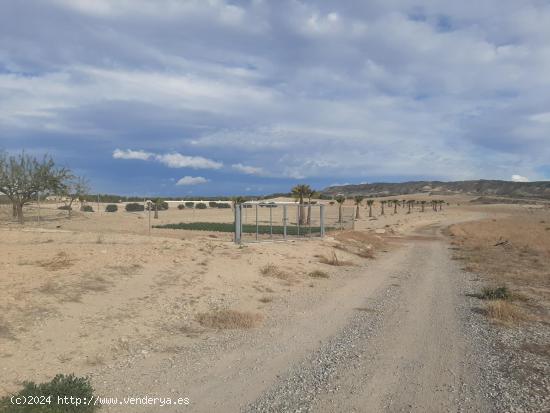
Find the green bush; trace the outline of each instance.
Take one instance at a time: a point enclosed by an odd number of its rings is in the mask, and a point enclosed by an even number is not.
[[[73,374],[69,375],[58,374],[49,382],[38,384],[31,382],[23,382],[23,389],[13,395],[16,398],[20,401],[26,400],[26,403],[18,404],[12,403],[12,396],[11,394],[0,399],[0,412],[5,413],[90,413],[99,409],[100,405],[94,405],[95,398],[93,389],[88,378],[83,378],[75,377]],[[29,399],[40,403],[28,404]],[[69,404],[68,401],[73,396],[74,403]],[[63,403],[64,399],[68,402]],[[78,401],[79,405],[75,405]]]
[[[492,300],[503,299],[510,299],[511,295],[509,289],[505,286],[500,286],[502,287],[492,288],[484,288],[482,293],[481,296],[482,299]]]
[[[127,205],[126,203],[125,210],[128,212],[137,212],[144,211],[145,209],[144,205],[139,203],[128,203]]]
[[[218,207],[218,203],[214,201],[211,201],[208,203],[209,207],[214,208]]]
[[[185,209],[185,205],[183,204],[179,204],[177,208],[180,210],[181,210]]]
[[[217,206],[217,208],[222,209],[226,209],[231,208],[231,205],[227,203],[218,203]]]
[[[118,210],[118,206],[115,204],[110,204],[106,206],[105,212],[117,212]]]
[[[158,203],[158,207],[157,205],[159,211],[166,210],[170,209],[169,208],[169,204],[167,202],[163,201]]]
[[[85,212],[94,212],[93,207],[89,205],[83,205],[82,207],[81,205],[80,211]]]
[[[188,202],[185,202],[185,206],[189,208],[194,208],[194,204],[195,206],[194,202],[190,201],[186,201]]]
[[[207,209],[207,205],[204,203],[200,202],[195,205],[196,210],[197,209]]]

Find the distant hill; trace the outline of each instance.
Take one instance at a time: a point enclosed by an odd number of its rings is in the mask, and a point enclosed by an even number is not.
[[[477,196],[497,196],[513,198],[550,199],[550,181],[528,182],[517,182],[494,180],[473,180],[469,181],[455,181],[451,182],[433,181],[417,181],[398,183],[380,183],[349,185],[333,186],[323,189],[323,195],[330,195],[343,194],[347,196],[358,195],[369,196],[373,197],[402,195],[418,193],[430,193],[434,195],[450,195],[459,194]]]

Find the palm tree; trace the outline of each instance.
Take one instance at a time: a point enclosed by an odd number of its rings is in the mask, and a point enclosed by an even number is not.
[[[307,221],[308,226],[311,222],[311,207],[312,203],[311,198],[313,198],[317,193],[315,190],[311,189],[310,190],[306,195],[308,199],[307,219]]]
[[[310,192],[312,191],[309,185],[304,184],[300,184],[293,187],[291,191],[293,196],[296,198],[299,203],[299,208],[298,215],[299,213],[298,222],[299,225],[303,225],[305,218],[304,201],[304,197],[307,197]]]
[[[384,208],[387,201],[380,201],[381,207],[381,215],[382,215],[386,214],[384,212]]]
[[[153,202],[154,208],[154,219],[158,219],[158,206],[161,201],[159,198],[155,198]]]
[[[408,214],[412,213],[411,212],[411,209],[414,204],[415,201],[413,200],[409,200],[407,201],[408,209]]]
[[[402,208],[405,208],[405,206],[407,202],[404,198],[402,201]]]
[[[234,210],[236,207],[236,205],[244,203],[246,201],[244,197],[240,196],[233,196],[235,197],[231,197],[231,200],[233,208]]]
[[[399,204],[399,201],[397,200],[393,200],[394,210],[394,214],[397,214],[397,208]]]
[[[423,200],[421,202],[420,200],[421,206],[421,212],[425,212],[425,208],[424,210],[426,202],[427,201]]]
[[[442,211],[442,206],[445,202],[444,200],[440,200],[438,201],[439,205],[439,211]]]
[[[338,223],[342,223],[343,221],[343,216],[342,211],[343,203],[345,202],[346,198],[344,195],[338,195],[335,197],[335,201],[338,203],[339,209],[339,214]]]
[[[364,199],[364,197],[359,195],[354,197],[354,201],[356,206],[356,212],[355,217],[356,219],[360,219],[360,206],[362,202]]]
[[[367,204],[369,208],[369,217],[372,217],[372,207],[374,203],[374,200],[370,199],[366,201]]]

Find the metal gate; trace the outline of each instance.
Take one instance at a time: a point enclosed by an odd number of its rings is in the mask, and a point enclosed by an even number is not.
[[[235,235],[234,239],[236,243],[265,241],[270,240],[286,240],[290,238],[302,238],[323,237],[325,233],[325,204],[298,204],[294,202],[267,202],[249,201],[235,206]]]

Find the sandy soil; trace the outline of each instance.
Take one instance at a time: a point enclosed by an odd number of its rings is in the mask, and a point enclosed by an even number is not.
[[[425,213],[387,210],[385,215],[370,220],[364,207],[355,232],[333,233],[321,240],[233,245],[230,234],[155,229],[148,235],[147,215],[142,213],[77,213],[69,220],[64,212],[42,206],[40,227],[34,210],[28,211],[30,219],[23,229],[11,222],[1,225],[0,280],[0,352],[1,362],[0,394],[17,390],[23,380],[45,381],[60,372],[91,376],[98,395],[119,397],[153,395],[190,397],[193,411],[237,411],[276,388],[292,366],[304,360],[348,324],[350,317],[393,285],[395,273],[400,268],[416,268],[412,278],[418,279],[399,312],[409,321],[406,328],[411,330],[411,345],[397,344],[402,316],[388,315],[389,330],[379,343],[378,352],[393,342],[396,354],[383,353],[376,384],[390,379],[391,363],[416,357],[426,344],[426,337],[438,338],[440,330],[451,331],[456,322],[452,294],[423,306],[418,297],[431,300],[435,290],[448,288],[447,256],[439,239],[430,247],[413,247],[426,241],[426,234],[413,234],[416,228],[508,214],[519,206],[497,208],[492,206],[463,207],[464,199],[452,199],[442,212],[433,212],[428,205]],[[196,320],[199,313],[228,309],[259,316],[264,322],[252,330],[219,330],[205,327]],[[452,334],[437,346],[438,352],[420,363],[436,366],[436,376],[420,379],[427,392],[439,380],[451,380],[443,364],[443,354],[450,351],[449,364],[465,383],[470,383],[467,374],[454,368],[465,348],[451,344]],[[226,210],[187,211],[169,210],[160,214],[160,224],[194,220],[223,222],[232,211]],[[319,261],[334,254],[352,265],[335,267]],[[405,371],[400,386],[416,373],[400,365],[392,374]],[[270,263],[277,268],[276,276],[262,274],[262,269]],[[312,278],[308,274],[315,270],[325,271],[329,278]],[[427,322],[426,313],[440,312],[437,323]],[[364,247],[374,252],[374,260],[361,254]],[[131,411],[126,407],[103,407],[107,411]],[[417,258],[424,255],[433,256],[435,264]],[[414,406],[432,406],[429,398]],[[381,398],[372,401],[372,406],[383,407]],[[319,410],[328,410],[322,399]],[[449,395],[443,392],[438,403]]]

